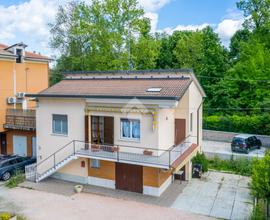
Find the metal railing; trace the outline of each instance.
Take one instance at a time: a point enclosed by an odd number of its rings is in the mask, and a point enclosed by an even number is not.
[[[14,129],[29,130],[35,130],[36,128],[36,114],[35,110],[31,109],[25,109],[27,110],[21,109],[7,109],[6,112],[6,121],[4,125],[4,128]]]
[[[165,150],[161,149],[151,148],[134,147],[118,145],[102,145],[87,143],[82,141],[74,140],[70,142],[49,156],[38,163],[30,166],[26,168],[26,176],[28,176],[28,179],[34,178],[36,180],[40,177],[45,173],[52,169],[61,168],[60,164],[64,162],[68,158],[74,156],[81,157],[85,157],[95,159],[99,159],[112,161],[126,163],[141,165],[147,165],[160,168],[169,169],[176,160],[192,145],[191,141],[188,136],[183,142],[178,145]]]

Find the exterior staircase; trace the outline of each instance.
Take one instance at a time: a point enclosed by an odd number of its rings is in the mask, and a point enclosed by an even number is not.
[[[63,167],[73,160],[76,159],[77,159],[77,157],[73,155],[70,156],[66,158],[62,161],[55,165],[56,166],[51,168],[45,172],[41,174],[38,174],[36,177],[36,182],[39,182],[44,179],[50,176],[55,173],[55,172]]]
[[[72,141],[45,159],[38,163],[36,163],[29,165],[25,167],[25,175],[27,180],[33,181],[35,182],[39,182],[48,177],[52,175],[57,171],[62,168],[73,160],[77,159],[75,145],[75,141]]]

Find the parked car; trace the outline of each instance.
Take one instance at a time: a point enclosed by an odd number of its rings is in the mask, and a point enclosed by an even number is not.
[[[18,156],[16,155],[9,155],[7,156],[1,156],[0,159],[0,179],[4,180],[5,181],[9,179],[10,179],[10,177],[18,171],[24,172],[26,166],[36,162],[36,158]]]
[[[241,134],[234,137],[231,143],[231,150],[234,152],[243,152],[248,154],[250,151],[251,150],[256,149],[260,149],[262,145],[262,143],[257,137],[252,135],[247,135]]]

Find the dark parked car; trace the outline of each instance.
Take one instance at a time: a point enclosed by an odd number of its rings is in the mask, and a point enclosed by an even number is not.
[[[4,180],[5,181],[7,180],[14,174],[18,171],[24,172],[26,166],[36,162],[36,158],[18,156],[16,155],[9,155],[7,156],[0,156],[0,179]]]
[[[248,154],[250,151],[251,150],[256,149],[260,149],[262,145],[261,141],[255,136],[249,135],[240,135],[242,134],[235,136],[232,141],[231,146],[231,150],[234,152],[243,152]]]

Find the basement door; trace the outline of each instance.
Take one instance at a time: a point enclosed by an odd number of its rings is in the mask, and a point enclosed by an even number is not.
[[[27,156],[27,137],[25,136],[18,136],[14,135],[13,138],[13,154],[23,156]]]
[[[116,163],[116,189],[140,193],[143,193],[143,168],[142,166],[127,164],[120,163]]]

